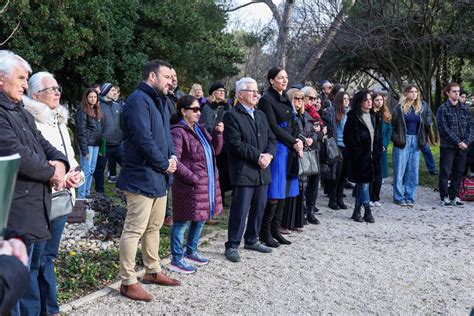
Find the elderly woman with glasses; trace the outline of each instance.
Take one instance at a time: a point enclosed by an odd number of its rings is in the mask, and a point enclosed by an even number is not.
[[[171,130],[178,162],[172,189],[173,213],[173,224],[171,234],[171,251],[172,257],[170,270],[182,273],[194,273],[197,269],[195,265],[200,266],[208,264],[209,260],[198,253],[197,248],[200,235],[205,222],[215,215],[223,213],[223,209],[215,157],[221,152],[223,145],[223,136],[224,124],[221,122],[216,125],[211,136],[204,127],[198,123],[201,115],[198,101],[195,97],[187,95],[180,98],[177,103],[177,112],[171,120],[172,125]],[[183,251],[183,240],[189,222],[191,222],[188,232],[186,247],[186,252]]]
[[[69,115],[68,110],[60,104],[60,99],[62,90],[51,73],[45,72],[38,72],[29,78],[27,96],[22,97],[26,110],[32,114],[35,120],[36,126],[42,134],[53,146],[67,157],[71,169],[64,180],[65,187],[69,189],[73,199],[75,194],[74,188],[79,187],[84,181],[84,174],[77,169],[78,163],[75,159],[75,154],[71,142],[67,126]],[[30,274],[30,280],[33,284],[29,289],[22,302],[30,312],[32,308],[37,308],[33,313],[59,314],[59,306],[57,300],[57,293],[54,262],[58,254],[60,240],[68,215],[64,215],[50,221],[50,228],[52,239],[42,242],[42,246],[34,249],[37,255],[32,257],[41,259],[31,261]],[[41,307],[36,303],[41,299]],[[53,200],[53,205],[58,202]],[[22,313],[25,311],[22,305]]]

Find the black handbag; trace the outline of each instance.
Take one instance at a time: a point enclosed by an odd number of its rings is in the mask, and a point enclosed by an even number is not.
[[[342,154],[340,150],[334,137],[331,137],[326,140],[325,144],[326,156],[326,161],[329,163],[333,163],[337,162],[342,161]]]
[[[69,214],[73,212],[73,205],[72,196],[71,192],[67,189],[61,191],[53,193],[52,196],[52,202],[51,209],[49,217],[50,221]]]
[[[303,153],[303,157],[299,159],[299,165],[298,176],[309,176],[319,174],[320,170],[318,155],[317,151],[311,150],[305,150]]]

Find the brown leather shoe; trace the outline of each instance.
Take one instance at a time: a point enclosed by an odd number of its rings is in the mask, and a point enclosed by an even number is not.
[[[171,216],[167,216],[169,217],[166,217],[163,223],[164,226],[171,227],[173,226],[173,218]]]
[[[121,284],[120,290],[120,294],[133,300],[150,302],[154,299],[153,295],[149,293],[145,290],[137,283],[136,284],[126,285]]]
[[[143,283],[148,284],[156,284],[166,286],[177,286],[182,285],[180,281],[169,277],[162,272],[158,272],[160,273],[145,273],[144,277],[143,278]]]

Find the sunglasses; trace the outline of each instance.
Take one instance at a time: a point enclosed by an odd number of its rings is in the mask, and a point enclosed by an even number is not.
[[[196,113],[200,112],[200,108],[198,107],[188,107],[190,108],[186,108],[186,110],[190,110],[191,111],[194,113]]]
[[[316,97],[308,96],[306,97],[311,101],[317,100],[316,99]]]
[[[301,101],[305,98],[302,97],[294,97],[295,100]]]

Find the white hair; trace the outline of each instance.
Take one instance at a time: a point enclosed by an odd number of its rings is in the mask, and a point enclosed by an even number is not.
[[[301,90],[304,94],[306,97],[309,93],[313,92],[315,95],[316,96],[318,95],[316,91],[313,87],[309,86],[306,86],[301,89]]]
[[[6,75],[10,75],[14,69],[14,68],[19,66],[25,69],[30,73],[32,72],[31,66],[21,57],[12,52],[8,50],[0,50],[0,73],[2,73]]]
[[[38,72],[31,76],[28,82],[27,96],[28,95],[31,99],[33,95],[34,94],[45,88],[43,84],[43,79],[46,78],[53,78],[54,80],[54,76],[51,73],[47,72]]]
[[[245,78],[242,78],[238,81],[236,83],[236,93],[241,91],[245,89],[246,89],[248,84],[253,84],[257,85],[257,83],[253,78],[247,77],[243,77]]]

